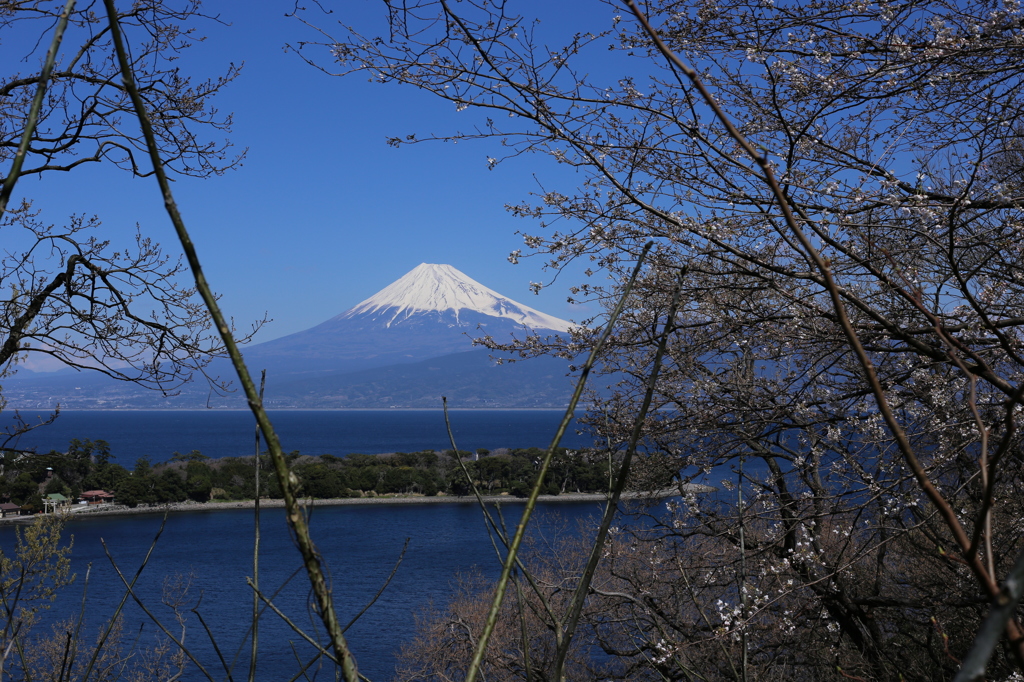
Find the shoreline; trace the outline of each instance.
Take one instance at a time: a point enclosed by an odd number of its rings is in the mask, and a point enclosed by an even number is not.
[[[86,507],[63,513],[69,522],[79,518],[89,518],[113,516],[128,516],[152,514],[239,510],[255,510],[255,500],[220,502],[187,502],[131,508],[119,505],[97,505],[91,509]],[[389,496],[321,499],[304,501],[303,506],[317,507],[363,505],[427,504],[476,504],[476,499],[473,495],[461,496],[441,495],[428,497],[420,495]],[[608,496],[603,493],[564,493],[557,495],[540,495],[537,503],[604,502]],[[623,493],[622,500],[659,500],[679,495],[678,489],[669,489],[653,493]],[[528,499],[507,495],[489,495],[481,497],[485,504],[506,503],[525,504]],[[33,523],[36,519],[50,516],[50,514],[38,514],[31,516],[23,516],[0,518],[0,525]],[[260,499],[260,509],[282,509],[285,505],[283,499]]]

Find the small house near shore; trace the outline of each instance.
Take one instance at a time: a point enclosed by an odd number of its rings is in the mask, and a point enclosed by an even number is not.
[[[79,495],[79,500],[90,505],[112,503],[114,499],[114,494],[110,492],[102,490],[90,490],[84,492]]]
[[[4,518],[10,516],[20,516],[22,512],[21,506],[8,502],[0,503],[0,518]]]

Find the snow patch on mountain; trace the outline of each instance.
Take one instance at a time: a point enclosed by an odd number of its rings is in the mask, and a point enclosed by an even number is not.
[[[528,307],[501,295],[472,279],[450,265],[423,263],[374,295],[333,319],[339,320],[371,315],[384,319],[387,327],[417,314],[452,311],[457,321],[460,311],[471,311],[490,316],[510,319],[533,331],[539,329],[567,332],[570,323]]]

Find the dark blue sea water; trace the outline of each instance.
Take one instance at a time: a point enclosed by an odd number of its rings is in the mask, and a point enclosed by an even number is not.
[[[466,501],[446,504],[384,505],[316,508],[312,521],[314,538],[330,571],[333,593],[341,621],[348,622],[378,591],[409,538],[408,552],[388,590],[348,634],[361,671],[374,682],[392,677],[395,652],[414,635],[415,614],[431,603],[444,606],[457,575],[477,571],[493,579],[500,568],[477,506]],[[190,606],[202,595],[200,611],[229,662],[241,647],[248,652],[247,634],[252,594],[244,579],[252,574],[252,512],[202,511],[172,515],[136,588],[141,598],[163,621],[173,623],[171,611],[160,603],[165,581],[179,574],[190,578]],[[64,450],[70,438],[108,440],[118,461],[128,465],[142,455],[163,462],[175,451],[199,450],[212,457],[252,454],[254,441],[253,421],[250,413],[221,411],[123,412],[63,412],[55,424],[26,435],[18,446]],[[279,411],[271,414],[286,449],[313,454],[375,453],[450,448],[441,411]],[[72,520],[67,529],[74,536],[73,567],[78,577],[36,628],[42,633],[58,615],[78,612],[87,569],[91,565],[86,608],[88,626],[95,627],[112,612],[125,591],[104,552],[102,539],[125,574],[135,573],[160,525],[159,514]],[[546,446],[562,414],[556,411],[452,411],[451,420],[460,449]],[[275,601],[297,624],[308,626],[313,615],[307,605],[309,588],[302,570],[299,556],[289,536],[281,509],[262,512],[261,585],[271,593],[287,583]],[[259,680],[289,680],[298,669],[291,644],[305,657],[309,647],[274,615],[262,619]],[[560,532],[576,534],[599,509],[597,503],[553,503],[539,508],[533,527],[545,537]],[[228,679],[195,615],[189,615],[187,642],[216,680]],[[126,625],[133,634],[142,626],[141,645],[151,644],[155,628],[138,607],[130,603],[126,610]],[[0,548],[9,555],[14,545],[14,528],[0,525]],[[503,509],[510,526],[518,521],[522,504],[510,503]],[[564,444],[573,448],[590,444],[586,436],[570,432]],[[245,679],[247,653],[241,654],[233,678]],[[193,668],[185,680],[206,679]]]
[[[347,636],[362,673],[375,682],[389,679],[394,671],[396,651],[415,634],[415,615],[432,603],[440,607],[446,603],[457,575],[478,571],[493,580],[501,568],[485,531],[480,510],[472,503],[392,505],[322,507],[313,511],[313,536],[330,572],[335,603],[341,622],[346,623],[378,592],[409,538],[408,551],[391,584],[374,606],[348,631]],[[165,581],[182,575],[191,581],[189,607],[202,597],[199,612],[208,624],[224,656],[230,661],[242,649],[233,679],[244,679],[248,666],[247,626],[250,620],[252,594],[244,579],[252,574],[252,512],[234,511],[179,513],[171,516],[135,589],[147,606],[174,631],[172,612],[160,602]],[[74,537],[73,568],[78,576],[35,630],[43,633],[57,614],[78,614],[87,569],[91,565],[86,604],[87,626],[95,629],[115,608],[125,591],[103,550],[102,539],[124,573],[133,576],[159,528],[162,516],[150,515],[73,520],[66,528]],[[315,617],[308,605],[309,588],[299,555],[288,534],[282,510],[262,511],[260,585],[271,594],[287,583],[274,602],[298,625],[307,628]],[[258,680],[269,681],[289,680],[298,669],[293,648],[306,658],[311,649],[278,618],[269,613],[262,618]],[[561,533],[580,534],[600,510],[596,503],[562,503],[541,505],[534,517],[533,527],[545,539]],[[195,614],[188,614],[186,642],[215,679],[228,679]],[[141,645],[151,645],[157,629],[135,604],[126,607],[126,629],[134,634],[142,626]],[[12,527],[0,527],[0,547],[9,554],[14,541]],[[514,525],[521,513],[522,504],[509,504],[502,509],[507,522]],[[207,679],[193,666],[185,680]],[[317,679],[333,679],[333,672]]]
[[[54,423],[23,435],[14,446],[46,452],[52,449],[65,451],[71,438],[109,441],[116,461],[128,467],[143,455],[155,463],[168,460],[175,451],[185,453],[195,449],[210,457],[245,456],[253,454],[255,421],[249,411],[200,410],[196,411],[63,411]],[[282,410],[269,412],[285,451],[298,450],[304,454],[332,454],[338,456],[356,453],[412,452],[427,449],[451,449],[441,410]],[[452,410],[449,414],[457,446],[464,450],[537,447],[547,447],[563,413],[556,410]],[[561,444],[575,448],[592,445],[591,439],[571,428]],[[0,415],[0,429],[12,424],[10,412]],[[41,415],[21,413],[30,424],[37,421]]]

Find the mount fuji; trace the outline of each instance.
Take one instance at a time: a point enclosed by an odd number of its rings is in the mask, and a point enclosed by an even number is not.
[[[242,349],[251,374],[267,369],[266,405],[275,408],[317,408],[440,407],[440,395],[447,395],[452,407],[564,407],[572,390],[566,360],[544,357],[513,363],[495,364],[491,351],[474,346],[473,339],[487,336],[500,344],[531,335],[545,337],[569,331],[570,323],[517,302],[486,287],[450,265],[423,263],[364,301],[310,329]],[[57,400],[64,408],[143,408],[240,407],[245,403],[239,393],[212,397],[206,386],[198,383],[184,388],[179,396],[166,397],[99,376],[61,371],[49,376],[21,372],[5,381],[5,394],[12,406],[48,408]],[[212,376],[233,377],[234,371],[226,361],[217,361],[210,366]]]
[[[416,362],[443,355],[474,350],[472,339],[487,336],[498,342],[507,342],[533,334],[544,336],[568,331],[570,323],[521,304],[490,289],[449,265],[423,263],[380,291],[348,310],[312,328],[246,349],[243,354],[250,367],[267,367],[269,373],[285,380],[325,372],[356,371],[394,364]]]
[[[509,319],[527,329],[544,329],[565,332],[570,326],[568,322],[540,312],[505,297],[475,281],[450,265],[423,263],[378,293],[338,316],[334,320],[355,319],[361,316],[383,321],[386,327],[399,324],[417,315],[436,315],[441,318],[454,316],[455,323],[460,324],[460,313],[464,311],[492,317]]]

